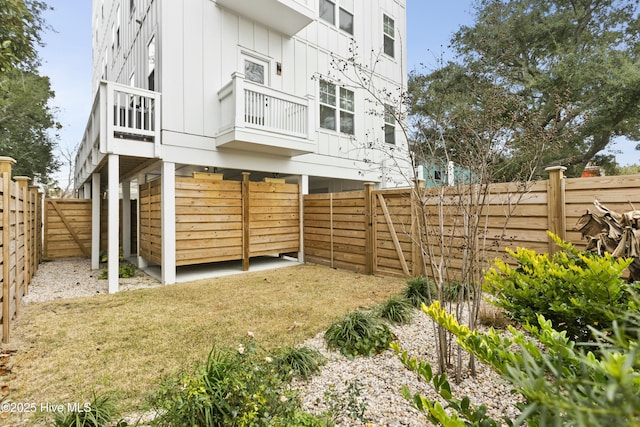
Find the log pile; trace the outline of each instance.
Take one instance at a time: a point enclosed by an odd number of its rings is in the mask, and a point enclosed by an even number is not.
[[[633,210],[623,213],[614,212],[596,200],[594,201],[595,211],[588,210],[576,223],[575,229],[581,232],[583,238],[588,239],[587,249],[602,254],[606,252],[615,257],[635,258],[633,262],[629,267],[630,275],[630,281],[640,281],[640,210]]]

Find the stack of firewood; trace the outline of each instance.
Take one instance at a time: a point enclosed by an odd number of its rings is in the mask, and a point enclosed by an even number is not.
[[[594,200],[595,211],[588,210],[577,222],[575,229],[581,232],[582,236],[588,240],[587,249],[602,254],[606,252],[615,257],[630,257],[635,259],[629,267],[630,275],[630,281],[640,281],[640,210],[633,210],[620,214],[605,207],[599,201]]]

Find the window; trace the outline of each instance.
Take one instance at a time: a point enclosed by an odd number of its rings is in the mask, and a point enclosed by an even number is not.
[[[353,0],[340,0],[340,5],[338,15],[339,21],[338,25],[340,29],[352,35],[354,32],[354,16],[352,12],[354,7],[353,4]],[[336,7],[336,2],[328,0],[319,0],[319,13],[320,19],[327,22],[332,25],[336,25],[336,17],[335,13]]]
[[[250,81],[261,84],[265,84],[265,65],[259,63],[245,58],[244,63],[244,68],[245,78]]]
[[[319,15],[321,19],[333,25],[335,24],[335,3],[328,0],[319,0]]]
[[[354,31],[353,26],[353,16],[354,15],[342,8],[340,8],[339,13],[340,25],[340,29],[352,35],[353,35]]]
[[[395,117],[393,114],[393,106],[385,105],[384,121],[385,123],[384,127],[385,139],[385,143],[394,144],[396,143],[395,136],[395,123],[396,125]]]
[[[329,82],[320,80],[320,127],[326,129],[335,130],[339,129],[340,132],[352,135],[355,133],[355,126],[354,113],[355,109],[354,96],[354,92],[345,88],[339,87]],[[339,119],[339,126],[336,125]]]
[[[354,92],[344,88],[340,88],[340,132],[348,134],[353,135],[355,130],[354,121]]]
[[[116,10],[116,18],[117,22],[116,29],[116,46],[119,50],[120,46],[120,27],[121,23],[120,12],[120,7],[118,6]]]
[[[148,52],[148,75],[147,79],[148,83],[148,89],[154,92],[155,88],[155,56],[156,52],[155,43],[155,37],[152,37],[148,44],[147,48]]]
[[[326,81],[320,81],[320,127],[327,129],[336,130],[336,86],[333,84]]]
[[[394,57],[395,30],[395,24],[393,19],[386,15],[383,15],[383,52],[389,56]]]

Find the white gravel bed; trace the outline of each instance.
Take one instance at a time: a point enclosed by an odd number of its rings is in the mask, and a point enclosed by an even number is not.
[[[365,426],[369,427],[394,426],[418,427],[430,425],[425,416],[415,409],[401,394],[402,387],[407,385],[413,393],[418,392],[432,399],[437,399],[437,395],[427,383],[404,367],[396,355],[390,349],[373,357],[361,357],[350,359],[327,349],[322,333],[302,344],[308,347],[317,349],[328,359],[328,363],[322,367],[321,372],[306,382],[295,382],[293,387],[300,391],[304,411],[319,414],[328,409],[326,395],[334,396],[333,401],[341,397],[343,403],[349,399],[348,386],[356,386],[360,391],[358,408],[366,408],[363,417],[366,422],[346,416],[339,420],[337,426]],[[40,264],[23,302],[32,303],[67,298],[85,297],[106,294],[108,289],[107,281],[98,279],[101,271],[91,270],[89,259],[65,259]],[[518,396],[510,394],[510,387],[493,370],[477,362],[477,375],[472,378],[468,376],[458,384],[450,380],[453,396],[460,398],[468,395],[473,405],[485,404],[490,415],[498,420],[504,414],[514,417],[517,412],[515,406]],[[412,324],[391,327],[399,343],[410,354],[428,361],[435,369],[436,363],[434,331],[431,321],[424,313],[417,311]],[[120,279],[120,290],[146,288],[160,285],[158,281],[139,271],[135,278]],[[127,417],[128,421],[136,421],[137,416]],[[148,419],[151,414],[144,414],[143,419]]]

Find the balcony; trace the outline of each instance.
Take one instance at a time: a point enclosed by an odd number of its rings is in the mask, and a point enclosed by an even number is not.
[[[315,11],[310,8],[309,4],[314,2],[308,0],[217,0],[218,4],[233,11],[238,14],[257,22],[291,37],[300,31],[315,19]]]
[[[94,99],[91,113],[76,158],[75,183],[82,183],[93,173],[107,154],[114,154],[144,158],[160,158],[160,121],[161,105],[159,93],[110,82],[102,81]]]
[[[216,147],[221,148],[229,148],[262,152],[284,156],[293,156],[316,152],[316,145],[311,136],[310,125],[314,116],[313,97],[301,98],[245,80],[244,75],[240,73],[234,73],[231,80],[218,93],[220,104],[220,129],[216,137]]]

